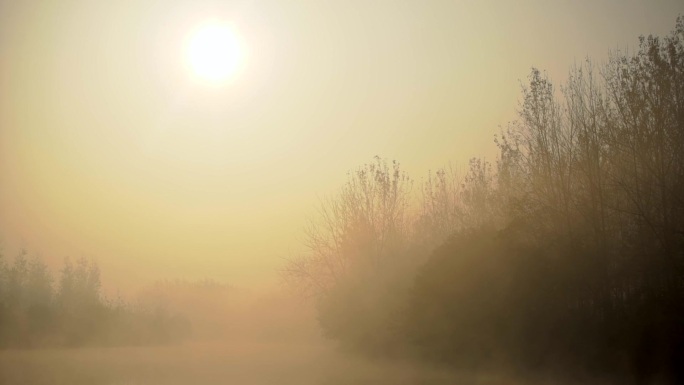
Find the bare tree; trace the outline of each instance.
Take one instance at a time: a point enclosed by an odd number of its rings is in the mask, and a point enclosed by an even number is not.
[[[347,181],[337,195],[323,200],[319,205],[317,216],[311,219],[305,233],[307,252],[289,260],[282,272],[286,282],[310,295],[319,295],[324,294],[343,279],[352,274],[376,274],[389,264],[407,242],[410,234],[409,206],[412,187],[412,180],[402,171],[398,162],[394,161],[389,164],[377,156],[372,163],[366,164],[349,173]]]

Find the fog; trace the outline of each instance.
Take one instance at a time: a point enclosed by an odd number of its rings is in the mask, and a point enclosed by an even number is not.
[[[254,384],[354,384],[377,383],[410,384],[422,383],[437,384],[451,384],[459,377],[436,370],[425,369],[398,363],[372,363],[333,353],[322,346],[264,344],[254,343],[222,345],[188,345],[170,348],[121,348],[104,350],[95,348],[65,351],[46,350],[36,351],[24,351],[13,354],[2,352],[3,373],[1,378],[7,383],[52,384],[220,384],[231,382]],[[497,383],[485,378],[476,383]],[[473,383],[472,378],[468,380],[461,383]]]
[[[588,56],[604,62],[612,49],[636,49],[639,34],[667,35],[682,7],[679,1],[639,2],[605,1],[590,5],[568,2],[522,1],[404,3],[401,7],[389,2],[331,2],[325,5],[310,1],[286,4],[274,1],[173,1],[167,2],[141,1],[131,5],[100,1],[73,1],[39,5],[9,1],[0,1],[0,236],[4,251],[13,256],[23,248],[42,255],[50,266],[59,266],[65,256],[95,258],[108,278],[102,282],[114,291],[172,278],[204,279],[208,277],[238,285],[272,285],[283,258],[302,251],[302,230],[320,198],[335,192],[348,171],[378,156],[399,160],[413,178],[421,180],[427,172],[449,165],[464,169],[472,156],[496,157],[493,136],[516,115],[519,91],[533,65],[545,71],[555,80],[564,81],[569,67]],[[206,87],[187,67],[185,44],[189,34],[209,19],[231,23],[246,47],[245,69],[227,85]]]
[[[449,383],[457,376],[446,369],[404,361],[365,358],[339,349],[335,344],[321,336],[312,304],[278,290],[254,292],[205,281],[201,282],[174,281],[157,283],[142,290],[137,296],[137,306],[144,307],[162,306],[168,313],[184,314],[191,327],[180,340],[176,335],[166,336],[167,340],[135,342],[110,341],[103,347],[84,346],[91,342],[69,347],[35,345],[19,347],[4,347],[0,352],[0,384],[222,384],[228,382],[251,384],[334,384],[390,382],[399,384],[430,383]]]
[[[449,384],[675,384],[684,382],[684,29],[684,6],[678,1],[407,1],[145,1],[122,3],[101,1],[17,2],[0,0],[0,384]]]
[[[262,384],[302,384],[333,385],[390,383],[395,384],[510,384],[546,383],[543,379],[526,377],[518,379],[491,372],[454,371],[444,366],[398,358],[370,357],[342,349],[333,342],[321,336],[312,305],[279,292],[246,292],[231,288],[230,294],[223,293],[214,297],[215,303],[189,304],[178,298],[172,304],[167,297],[164,302],[191,315],[192,333],[181,341],[128,346],[18,347],[3,348],[0,352],[0,384],[65,384],[80,385],[101,384],[112,385],[135,384],[223,384],[227,383]],[[157,286],[167,287],[169,282]],[[144,295],[150,302],[149,293]]]

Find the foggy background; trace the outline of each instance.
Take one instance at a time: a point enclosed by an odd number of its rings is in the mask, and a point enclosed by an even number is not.
[[[0,384],[158,384],[213,383],[346,385],[351,384],[545,384],[667,384],[684,382],[684,82],[684,5],[679,1],[295,1],[12,2],[0,0]],[[242,46],[243,65],[224,82],[209,80],[193,66],[188,48],[199,27],[209,22],[227,23]]]
[[[212,278],[238,285],[261,286],[274,282],[281,259],[301,251],[302,229],[320,197],[330,194],[343,182],[346,172],[376,155],[399,160],[412,177],[420,181],[428,172],[451,163],[462,169],[473,155],[495,157],[494,134],[515,116],[519,91],[532,65],[546,71],[552,79],[564,80],[571,65],[589,57],[598,62],[606,60],[610,49],[636,49],[637,35],[666,34],[684,8],[679,1],[566,1],[302,2],[237,1],[37,2],[0,1],[0,237],[5,254],[14,255],[23,247],[42,256],[53,267],[66,256],[96,258],[103,272],[105,287],[122,290],[165,278]],[[246,71],[227,87],[205,87],[194,82],[184,65],[182,42],[193,25],[213,16],[232,21],[248,48]]]

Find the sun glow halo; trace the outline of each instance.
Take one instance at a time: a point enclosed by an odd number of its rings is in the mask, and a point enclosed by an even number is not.
[[[244,60],[244,53],[239,39],[230,25],[214,22],[203,25],[190,36],[186,50],[186,59],[193,73],[203,80],[213,83],[221,83],[235,76]]]

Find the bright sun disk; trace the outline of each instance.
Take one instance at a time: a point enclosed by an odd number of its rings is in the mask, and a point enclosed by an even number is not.
[[[229,25],[217,23],[210,23],[203,26],[193,33],[190,38],[188,43],[186,52],[188,64],[195,75],[204,80],[214,83],[219,83],[228,79],[235,75],[239,68],[243,59],[243,53],[240,42],[238,38]]]

